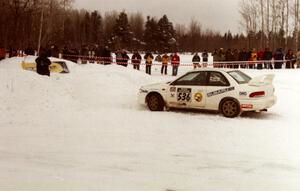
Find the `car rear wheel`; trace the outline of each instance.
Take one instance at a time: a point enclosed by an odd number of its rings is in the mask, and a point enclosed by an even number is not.
[[[220,109],[222,113],[225,117],[232,118],[237,117],[240,113],[240,107],[238,102],[234,100],[230,99],[227,99],[223,101],[221,105]]]
[[[163,111],[164,106],[164,102],[162,98],[159,94],[150,94],[147,99],[147,104],[148,108],[152,111]]]

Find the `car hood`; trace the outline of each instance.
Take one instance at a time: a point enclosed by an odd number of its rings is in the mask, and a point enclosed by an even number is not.
[[[148,90],[155,90],[159,89],[164,88],[167,86],[168,86],[168,82],[163,82],[165,83],[156,83],[142,86],[141,89]]]

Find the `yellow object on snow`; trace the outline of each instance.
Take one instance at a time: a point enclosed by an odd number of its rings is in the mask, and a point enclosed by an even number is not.
[[[51,62],[51,65],[49,66],[50,72],[57,73],[61,73],[63,72],[68,73],[69,71],[62,66],[61,62]],[[24,70],[36,71],[36,63],[34,62],[25,62],[23,61],[21,65]]]

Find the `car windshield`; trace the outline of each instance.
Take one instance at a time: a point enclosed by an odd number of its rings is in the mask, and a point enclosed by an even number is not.
[[[240,71],[236,70],[237,71],[231,71],[227,73],[232,77],[240,84],[244,84],[248,83],[251,79],[251,77],[250,77],[244,73]]]

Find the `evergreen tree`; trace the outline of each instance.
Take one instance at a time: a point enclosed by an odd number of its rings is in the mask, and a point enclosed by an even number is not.
[[[90,44],[92,40],[91,39],[91,33],[90,35],[91,28],[91,24],[90,19],[91,21],[90,14],[89,12],[86,12],[84,17],[83,26],[83,41],[86,45]]]
[[[100,14],[96,11],[93,11],[91,15],[91,32],[90,30],[91,35],[91,39],[92,43],[102,46],[103,46],[103,31],[102,18]]]
[[[113,44],[117,50],[118,49],[131,48],[132,41],[133,37],[133,32],[132,34],[131,28],[129,24],[127,15],[125,12],[121,12],[119,16],[116,20],[116,22],[113,29],[113,34],[111,39]]]
[[[147,19],[145,26],[144,36],[145,48],[148,51],[157,51],[159,47],[157,42],[159,41],[158,26],[158,24],[155,18],[150,18],[150,16],[148,16]]]
[[[173,27],[173,24],[170,22],[169,21],[166,15],[164,15],[158,22],[158,34],[159,40],[158,42],[159,46],[159,50],[160,52],[164,52],[168,51],[169,52],[174,50],[175,47],[176,49],[176,40],[175,31]]]

